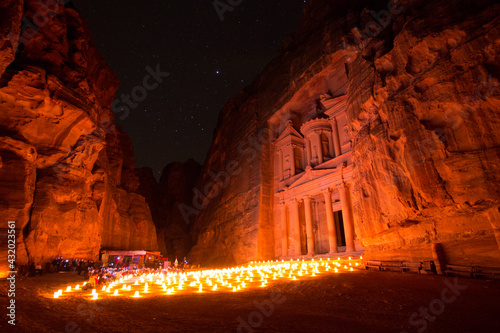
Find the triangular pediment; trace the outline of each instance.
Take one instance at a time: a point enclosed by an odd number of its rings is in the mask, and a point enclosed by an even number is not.
[[[296,138],[302,140],[303,138],[303,136],[289,123],[282,133],[281,134],[276,140],[275,142],[279,142],[287,138]]]
[[[290,189],[310,182],[315,179],[320,178],[326,175],[331,174],[337,171],[336,169],[319,169],[317,170],[311,169],[305,171],[304,174],[291,184],[287,187],[290,188]]]

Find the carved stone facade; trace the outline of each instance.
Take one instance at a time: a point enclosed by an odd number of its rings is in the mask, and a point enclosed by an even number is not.
[[[323,95],[318,98],[319,107],[311,112],[277,112],[268,122],[275,138],[274,143],[275,204],[274,209],[275,257],[313,256],[319,254],[333,254],[341,252],[353,252],[362,248],[354,232],[353,211],[350,196],[351,179],[352,175],[351,140],[347,130],[346,115],[346,94],[335,98]]]

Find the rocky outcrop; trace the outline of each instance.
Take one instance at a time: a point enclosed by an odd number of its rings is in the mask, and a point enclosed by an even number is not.
[[[498,88],[500,32],[498,16],[500,9],[494,1],[401,1],[397,3],[382,1],[316,1],[307,1],[302,21],[296,33],[285,41],[282,51],[255,82],[226,105],[220,114],[218,127],[191,205],[196,218],[192,234],[197,243],[190,254],[192,260],[207,264],[237,264],[253,260],[275,258],[274,227],[277,223],[272,211],[274,195],[273,147],[267,135],[268,121],[277,110],[312,110],[321,94],[336,96],[346,93],[348,127],[352,140],[353,168],[352,199],[356,236],[366,248],[366,258],[417,259],[442,259],[448,262],[500,266],[500,195],[499,191],[500,139],[499,92]]]
[[[100,248],[157,250],[156,232],[148,206],[143,197],[136,193],[140,180],[135,176],[132,146],[126,134],[114,126],[114,118],[110,108],[118,82],[114,74],[94,47],[89,31],[78,12],[69,5],[65,7],[61,4],[45,8],[43,1],[3,1],[1,12],[0,43],[4,43],[0,52],[0,208],[3,218],[1,228],[7,228],[7,221],[16,221],[18,263],[24,263],[29,259],[49,261],[56,256],[96,259]]]
[[[355,181],[353,191],[358,233],[368,250],[368,257],[387,258],[432,258],[437,246],[444,262],[472,265],[500,265],[499,244],[495,239],[500,221],[500,180],[498,176],[500,169],[500,105],[498,85],[500,56],[500,7],[486,2],[444,2],[422,3],[411,1],[401,3],[401,12],[387,28],[356,52],[357,56],[349,65],[349,84],[350,88],[348,112],[351,122],[354,141]]]
[[[175,162],[170,164],[165,167],[162,173],[159,185],[154,178],[151,169],[145,168],[135,170],[141,181],[139,192],[145,196],[151,210],[156,227],[158,240],[159,249],[163,255],[173,261],[176,257],[180,260],[187,256],[192,247],[192,239],[190,234],[194,219],[191,214],[188,208],[192,201],[193,195],[193,188],[202,167],[192,159],[184,163]]]

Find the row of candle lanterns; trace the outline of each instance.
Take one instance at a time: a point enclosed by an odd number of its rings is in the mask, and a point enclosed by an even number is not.
[[[287,279],[294,281],[305,278],[313,278],[321,274],[351,271],[360,265],[359,259],[350,257],[346,259],[336,258],[338,259],[302,260],[253,262],[245,266],[229,268],[186,272],[166,272],[143,274],[139,276],[128,275],[102,287],[101,294],[113,296],[129,296],[133,298],[139,298],[146,294],[159,295],[157,294],[170,295],[175,293],[190,292],[202,293],[208,291],[238,292],[251,287],[267,287],[271,281]],[[81,285],[77,285],[73,288],[69,285],[64,293],[81,292]],[[98,289],[92,289],[90,296],[93,300],[99,299]],[[64,290],[60,289],[54,293],[54,298],[60,298]]]

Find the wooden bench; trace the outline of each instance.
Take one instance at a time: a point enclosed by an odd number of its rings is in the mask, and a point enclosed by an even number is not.
[[[474,266],[473,269],[472,276],[475,278],[481,278],[481,277],[493,279],[500,279],[500,268],[494,267],[484,267]]]
[[[403,273],[406,272],[413,272],[420,273],[420,272],[422,269],[422,262],[411,262],[405,261],[401,263],[401,270]]]
[[[400,261],[382,261],[381,270],[386,271],[384,270],[393,271],[397,271],[401,272],[402,270],[402,262]]]
[[[380,271],[381,270],[382,262],[380,261],[367,261],[365,265],[365,269],[369,270],[371,269]]]
[[[446,265],[445,275],[458,275],[470,277],[473,277],[473,273],[474,269],[472,266],[449,265]]]

